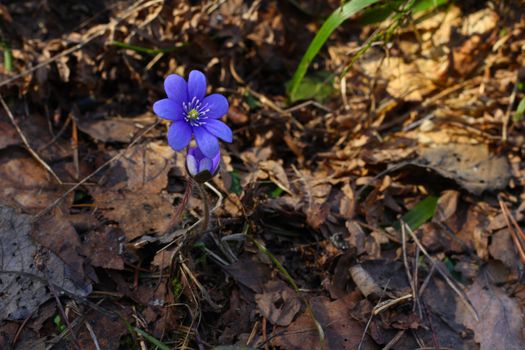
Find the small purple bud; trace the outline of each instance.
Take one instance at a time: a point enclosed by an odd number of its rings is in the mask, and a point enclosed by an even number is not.
[[[186,167],[189,174],[194,179],[198,182],[203,183],[208,181],[216,175],[218,171],[220,160],[220,150],[213,158],[209,158],[204,155],[200,149],[196,147],[191,147],[188,151],[186,158]]]

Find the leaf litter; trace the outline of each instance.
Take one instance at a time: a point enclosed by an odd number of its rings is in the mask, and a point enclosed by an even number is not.
[[[0,48],[10,45],[11,61],[0,64],[0,91],[19,129],[15,128],[7,110],[0,112],[0,310],[0,348],[30,348],[135,349],[156,346],[178,349],[199,348],[362,349],[388,348],[519,349],[524,342],[523,264],[525,256],[523,201],[525,182],[523,120],[519,117],[524,98],[525,30],[520,1],[475,4],[443,1],[442,7],[363,23],[381,10],[380,3],[341,24],[329,37],[313,61],[294,96],[287,96],[286,87],[320,25],[319,18],[328,18],[341,3],[242,1],[197,3],[138,0],[95,2],[74,6],[34,1],[0,4]],[[202,196],[191,191],[186,199],[184,160],[163,141],[167,125],[157,124],[150,106],[164,94],[162,82],[169,73],[185,75],[192,69],[201,69],[231,102],[227,120],[234,128],[234,142],[223,149],[221,175],[207,186],[212,211],[211,226],[191,247],[185,246],[186,237],[194,236],[203,213]],[[377,31],[386,33],[361,52]],[[402,20],[398,29],[388,34],[395,17]],[[290,104],[290,97],[313,100]],[[188,207],[179,213],[179,204],[186,201]]]

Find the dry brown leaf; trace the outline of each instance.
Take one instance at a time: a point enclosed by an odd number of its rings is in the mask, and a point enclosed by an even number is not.
[[[517,350],[522,349],[525,342],[523,331],[525,327],[523,312],[515,299],[510,298],[502,289],[490,284],[487,278],[484,274],[480,274],[469,288],[466,293],[469,299],[472,303],[478,314],[479,320],[475,319],[472,314],[462,303],[458,304],[456,315],[457,320],[474,331],[474,338],[476,342],[480,344],[480,350]]]
[[[492,234],[491,238],[491,242],[489,248],[490,255],[494,258],[501,261],[504,265],[511,269],[517,269],[521,264],[519,257],[516,250],[515,244],[508,229],[504,228]]]
[[[170,200],[159,194],[139,193],[110,191],[99,189],[92,191],[92,195],[95,200],[95,204],[105,218],[118,223],[128,242],[146,234],[164,233],[169,228],[172,217],[174,213],[174,208],[171,204]]]
[[[501,155],[495,155],[490,153],[487,145],[483,144],[476,145],[456,144],[450,144],[427,148],[423,148],[420,152],[421,157],[418,164],[432,169],[447,178],[455,180],[457,183],[470,192],[478,195],[487,190],[500,190],[506,187],[511,177],[511,170],[507,158]]]
[[[0,151],[0,195],[1,201],[12,206],[21,207],[28,211],[33,212],[43,209],[47,207],[63,194],[63,190],[58,186],[53,178],[38,162],[21,150],[14,150],[7,152],[9,150]],[[62,204],[66,206],[68,201],[66,200]],[[67,195],[66,199],[70,199],[72,197]]]
[[[270,273],[271,271],[267,265],[261,262],[253,260],[253,258],[241,257],[239,260],[229,265],[223,267],[223,269],[239,283],[256,293],[262,293],[264,286],[271,277]]]
[[[101,181],[103,186],[114,191],[125,189],[134,193],[160,193],[162,189],[166,188],[168,180],[167,175],[174,162],[174,151],[169,146],[159,143],[149,143],[144,145],[137,145],[127,150],[124,154],[104,175]]]
[[[35,242],[55,253],[65,263],[71,268],[74,275],[78,281],[82,281],[85,277],[84,264],[84,259],[79,253],[81,243],[80,238],[72,224],[61,214],[59,210],[55,210],[52,214],[41,218],[35,222],[32,230],[31,235]]]
[[[357,349],[364,332],[364,327],[349,316],[355,304],[352,300],[353,296],[350,295],[332,302],[327,298],[321,297],[314,298],[311,302],[314,314],[321,325],[324,331],[326,339],[323,347],[321,347],[318,333],[311,316],[308,312],[303,313],[300,317],[284,330],[280,330],[272,341],[273,345],[289,350],[301,350],[305,349],[318,350],[318,349],[329,350],[335,349],[340,350],[353,350]],[[365,334],[361,349],[365,350],[376,349],[376,347],[367,334]]]
[[[23,320],[37,310],[40,305],[52,297],[49,288],[49,284],[80,297],[86,297],[91,291],[91,285],[83,281],[71,267],[52,252],[34,243],[30,235],[31,229],[31,216],[17,213],[14,209],[7,207],[0,207],[0,242],[4,242],[0,251],[0,271],[2,271],[0,281],[0,289],[4,296],[10,296],[6,298],[0,298],[0,320]],[[58,288],[57,293],[62,292]]]
[[[445,56],[441,61],[436,61],[428,59],[417,59],[413,62],[407,63],[401,57],[389,57],[365,61],[362,65],[367,74],[374,77],[378,75],[387,82],[387,91],[392,97],[401,99],[407,101],[420,101],[431,92],[436,89],[435,81],[441,80],[442,76],[446,71],[448,67],[448,60]]]
[[[124,238],[121,231],[112,227],[104,227],[106,228],[92,230],[86,234],[83,243],[82,241],[81,253],[88,258],[89,263],[93,266],[106,268],[110,269],[121,270],[124,268],[124,262],[120,253]]]
[[[301,310],[301,302],[299,296],[289,287],[283,282],[279,280],[270,280],[264,285],[263,292],[254,296],[259,310],[264,317],[274,325],[287,326],[292,322],[295,316]]]

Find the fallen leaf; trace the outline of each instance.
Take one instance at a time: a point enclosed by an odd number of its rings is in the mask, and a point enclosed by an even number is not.
[[[255,297],[256,302],[260,312],[271,324],[282,326],[288,326],[293,320],[295,316],[301,309],[301,302],[297,294],[283,282],[279,280],[270,280],[265,284],[263,293],[257,294]]]
[[[150,124],[154,122],[154,118],[151,116],[141,116],[143,117],[131,118],[117,118],[105,119],[89,120],[83,119],[79,122],[78,127],[81,131],[86,133],[96,140],[104,142],[116,142],[127,143],[131,142],[134,136],[142,129],[144,125]]]
[[[82,255],[86,256],[89,262],[92,266],[101,267],[110,269],[121,270],[124,268],[124,262],[120,253],[121,247],[125,238],[121,231],[112,227],[103,227],[105,228],[92,230],[86,234],[80,250]]]
[[[169,199],[162,195],[147,193],[134,193],[127,191],[109,191],[102,189],[95,189],[92,193],[97,207],[105,218],[118,223],[128,242],[146,234],[164,233],[169,227],[175,210]]]
[[[36,212],[47,207],[63,194],[63,191],[52,177],[41,165],[22,150],[14,149],[16,150],[4,150],[0,151],[0,197],[2,202],[11,206],[17,207],[21,207],[30,212]],[[62,205],[67,206],[68,200],[62,202]],[[70,199],[72,197],[67,195],[66,199]]]
[[[35,242],[55,253],[72,271],[72,275],[76,280],[81,281],[85,278],[84,263],[84,259],[79,253],[81,242],[79,237],[73,225],[61,214],[59,210],[55,210],[52,214],[38,219],[34,224],[32,230],[31,235]]]
[[[364,332],[364,326],[351,318],[350,313],[356,304],[351,300],[353,296],[349,295],[336,301],[332,302],[326,297],[320,297],[314,298],[311,302],[313,311],[325,334],[325,345],[321,347],[318,333],[311,316],[308,312],[303,313],[301,316],[286,328],[276,332],[277,336],[272,340],[272,344],[288,350],[296,350],[309,349],[313,350],[322,349],[353,350],[357,349]],[[365,333],[361,349],[365,350],[377,348],[367,334]]]
[[[162,189],[166,188],[168,181],[167,175],[174,163],[174,157],[175,153],[172,148],[164,144],[156,143],[149,143],[144,145],[140,144],[128,149],[104,174],[99,183],[106,188],[116,191],[125,189],[134,193],[160,193]]]
[[[496,259],[501,261],[505,266],[511,269],[516,269],[521,263],[518,254],[516,250],[515,244],[508,229],[506,228],[498,231],[491,235],[491,242],[489,248],[490,255]]]
[[[85,282],[81,282],[73,269],[52,252],[34,243],[30,236],[31,228],[31,217],[27,215],[18,213],[12,208],[0,206],[0,241],[2,245],[0,252],[1,271],[0,288],[3,296],[0,300],[0,320],[23,320],[37,310],[40,305],[52,297],[49,288],[49,283],[74,295],[85,298],[91,291],[91,285]]]
[[[239,283],[256,293],[262,293],[264,286],[271,277],[271,269],[264,263],[254,260],[254,258],[243,256],[237,261],[229,265],[223,267],[223,269]]]
[[[417,164],[431,169],[443,176],[447,178],[452,179],[465,189],[474,194],[479,195],[484,191],[489,190],[500,190],[506,187],[511,177],[511,170],[506,156],[490,154],[487,144],[472,145],[462,144],[447,144],[429,148],[423,148],[420,152],[420,158]]]
[[[466,294],[477,312],[480,320],[476,320],[472,314],[463,304],[459,304],[456,313],[457,320],[474,331],[474,339],[480,346],[480,350],[517,350],[522,349],[525,342],[523,331],[525,327],[523,312],[515,299],[510,298],[501,288],[491,285],[486,275],[482,273],[477,277],[472,285],[467,289]]]

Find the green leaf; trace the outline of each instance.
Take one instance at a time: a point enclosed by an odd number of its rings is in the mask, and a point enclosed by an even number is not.
[[[295,102],[301,100],[314,99],[319,102],[323,102],[326,98],[332,94],[334,90],[333,85],[333,79],[334,75],[327,72],[319,72],[314,74],[310,75],[304,77],[300,84],[295,93],[291,98],[291,102]]]
[[[518,122],[522,120],[525,113],[525,98],[523,98],[520,102],[513,116],[513,120],[516,122]]]
[[[136,327],[134,327],[134,330],[139,334],[143,336],[149,342],[157,347],[162,350],[172,350],[172,348],[165,344],[160,341],[146,332]]]
[[[347,19],[366,7],[378,2],[380,0],[351,0],[334,11],[323,24],[319,31],[310,44],[306,52],[303,56],[292,78],[289,89],[289,96],[292,101],[297,100],[296,95],[309,66],[329,37],[333,31],[343,23]]]
[[[238,195],[240,195],[242,192],[241,180],[239,175],[237,171],[234,170],[234,171],[229,172],[229,173],[231,177],[231,184],[229,190],[229,192],[234,193]]]
[[[438,200],[438,196],[429,196],[417,204],[402,217],[403,222],[404,222],[414,231],[427,221],[431,219],[436,211]],[[398,222],[396,226],[401,227]]]

